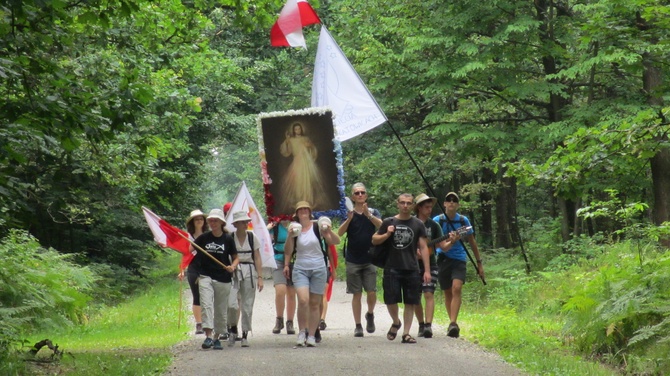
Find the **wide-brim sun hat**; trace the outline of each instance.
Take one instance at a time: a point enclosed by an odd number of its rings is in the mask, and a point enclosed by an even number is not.
[[[294,215],[294,219],[296,219],[298,218],[297,214],[298,210],[304,208],[308,208],[310,211],[310,218],[312,215],[312,208],[309,202],[305,201],[299,201],[296,205]]]
[[[209,213],[207,217],[207,219],[214,218],[221,219],[219,220],[223,221],[224,225],[226,224],[226,220],[223,211],[220,209],[212,209]]]
[[[191,211],[186,221],[187,224],[196,217],[201,216],[202,216],[204,220],[206,216],[205,215],[201,210],[197,209],[192,211]]]
[[[417,205],[417,206],[424,202],[428,200],[432,201],[433,204],[436,204],[438,198],[429,196],[424,193],[422,193],[415,197],[415,205]]]
[[[454,192],[450,192],[445,195],[445,201],[446,201],[448,197],[453,196],[458,200],[460,200],[459,196]]]
[[[238,211],[233,213],[233,217],[232,222],[234,225],[236,222],[247,221],[251,221],[251,219],[248,215],[248,213],[244,211]]]

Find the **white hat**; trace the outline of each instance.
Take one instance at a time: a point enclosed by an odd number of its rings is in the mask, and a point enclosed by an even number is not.
[[[251,221],[251,219],[245,211],[238,211],[233,213],[233,218],[232,222],[233,224],[240,221]]]
[[[207,219],[212,218],[216,218],[222,220],[225,226],[226,222],[225,217],[223,211],[220,209],[212,209],[209,213],[207,217]]]
[[[186,221],[187,224],[193,219],[196,217],[201,216],[205,219],[205,215],[201,210],[197,209],[192,211],[191,212]]]

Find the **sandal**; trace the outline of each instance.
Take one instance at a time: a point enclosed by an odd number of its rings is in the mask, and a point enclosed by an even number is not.
[[[399,324],[392,324],[387,334],[387,339],[391,341],[395,340],[396,336],[397,336],[398,332],[402,325],[402,322],[397,323]],[[392,330],[395,329],[395,332]]]
[[[414,338],[409,334],[405,334],[402,336],[402,340],[401,343],[406,343],[413,344],[417,343],[416,339]]]

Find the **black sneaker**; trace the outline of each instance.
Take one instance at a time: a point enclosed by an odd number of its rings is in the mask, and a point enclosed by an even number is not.
[[[358,325],[357,325],[354,332],[354,337],[364,337],[364,334],[362,326]]]
[[[420,337],[424,337],[425,327],[426,326],[422,323],[420,323],[419,326],[418,332],[417,336]]]
[[[229,336],[229,333],[225,332],[225,333],[220,334],[218,338],[220,340],[227,341]]]
[[[213,341],[213,349],[216,350],[223,350],[223,347],[220,340],[219,341],[218,339]]]
[[[447,336],[454,338],[458,338],[459,336],[460,329],[457,323],[453,322],[449,324]]]
[[[320,343],[322,341],[322,337],[320,333],[320,329],[318,327],[315,332],[314,338],[315,336],[315,341],[316,343]]]
[[[201,345],[203,349],[208,349],[212,347],[213,346],[213,342],[212,338],[207,337]]]
[[[325,330],[327,326],[324,320],[321,320],[319,324],[319,329],[321,330]]]
[[[432,325],[430,324],[425,324],[424,328],[423,337],[428,338],[432,338],[433,336]]]
[[[365,314],[366,324],[366,331],[369,333],[374,333],[376,329],[374,321],[374,313],[369,313],[369,312]]]

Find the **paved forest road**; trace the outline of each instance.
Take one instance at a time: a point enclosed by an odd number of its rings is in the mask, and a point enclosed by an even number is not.
[[[271,334],[275,323],[274,292],[271,280],[265,280],[265,289],[256,296],[253,320],[254,332],[249,334],[249,348],[241,348],[238,341],[234,347],[228,347],[226,342],[223,350],[203,350],[200,346],[205,337],[201,335],[174,346],[175,360],[164,376],[199,375],[251,375],[255,376],[276,375],[450,375],[466,376],[487,375],[522,375],[520,371],[502,361],[497,355],[486,352],[476,345],[462,339],[447,338],[445,329],[434,326],[434,337],[430,339],[417,338],[418,344],[401,344],[401,332],[394,341],[386,340],[386,334],[392,322],[384,305],[377,304],[375,312],[377,330],[372,334],[365,333],[365,337],[356,339],[353,335],[354,326],[350,301],[352,296],[345,294],[345,282],[336,282],[327,315],[327,329],[322,332],[323,341],[314,348],[295,348],[296,335],[286,335],[285,330],[280,334]],[[410,332],[415,338],[418,327],[415,321]],[[462,332],[467,337],[467,327]]]

